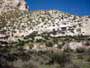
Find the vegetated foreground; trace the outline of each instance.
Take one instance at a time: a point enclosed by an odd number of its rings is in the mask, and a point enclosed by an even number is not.
[[[60,37],[56,38],[48,37],[44,37],[47,39],[41,40],[37,40],[35,39],[27,41],[22,41],[18,42],[18,44],[10,46],[0,46],[0,68],[89,68],[90,66],[90,39],[87,37]],[[83,43],[83,44],[81,47],[81,43]],[[45,46],[46,44],[46,48]]]
[[[2,15],[0,15],[0,68],[90,68],[90,41],[89,30],[85,31],[87,29],[90,27],[84,28],[86,23],[90,22],[89,19],[90,21],[89,17],[81,17],[63,13],[58,11],[47,11],[33,12],[32,14],[28,13],[30,12],[24,11],[14,10],[16,11],[10,11],[6,13],[2,13]]]

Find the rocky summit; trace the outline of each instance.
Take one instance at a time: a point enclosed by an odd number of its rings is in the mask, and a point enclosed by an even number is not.
[[[6,12],[12,10],[18,9],[23,10],[28,10],[27,7],[25,0],[0,0],[0,14],[2,12]]]

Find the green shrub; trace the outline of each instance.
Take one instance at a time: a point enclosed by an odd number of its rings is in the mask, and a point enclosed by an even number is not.
[[[54,45],[53,42],[49,41],[47,41],[46,44],[47,47],[52,47]]]
[[[78,53],[84,53],[85,52],[85,48],[77,48],[76,51]]]
[[[49,62],[53,64],[53,63],[57,63],[61,65],[62,66],[64,66],[65,63],[69,63],[70,61],[70,55],[63,52],[64,53],[58,52],[60,53],[54,53],[50,54],[52,60]]]

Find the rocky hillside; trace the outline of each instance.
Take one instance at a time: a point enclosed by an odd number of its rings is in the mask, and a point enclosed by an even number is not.
[[[69,14],[64,13],[57,10],[51,10],[47,11],[36,11],[32,12],[32,14],[35,18],[37,22],[38,21],[42,23],[40,24],[36,27],[34,28],[37,32],[38,30],[38,33],[46,32],[50,32],[48,33],[52,32],[51,35],[57,36],[61,36],[72,35],[70,36],[77,35],[82,35],[80,34],[85,35],[89,35],[90,33],[90,31],[88,31],[87,31],[88,29],[89,30],[90,20],[90,18],[87,16],[82,17]],[[87,29],[86,31],[86,28],[87,26]],[[52,34],[53,33],[55,34]]]
[[[1,37],[3,37],[5,35],[10,35],[10,37],[24,37],[29,35],[33,33],[33,32],[37,32],[37,34],[47,33],[51,36],[56,37],[61,36],[72,35],[70,36],[81,35],[90,35],[89,27],[90,23],[90,17],[86,16],[87,17],[73,16],[75,15],[66,14],[62,12],[56,10],[42,11],[35,11],[31,13],[27,12],[29,11],[12,10],[13,11],[3,12],[0,16],[0,35],[4,35],[2,36],[0,36]]]

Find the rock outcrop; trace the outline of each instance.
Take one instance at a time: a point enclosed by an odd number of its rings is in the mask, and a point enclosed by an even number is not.
[[[28,10],[27,7],[25,0],[0,0],[0,13],[3,12],[7,12],[8,11],[17,9],[22,10]]]

